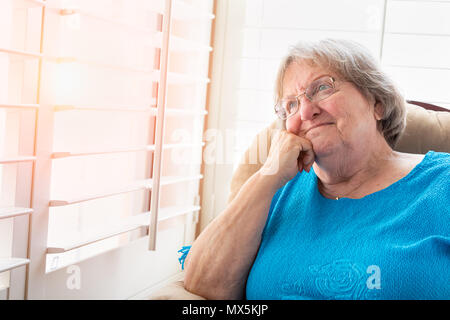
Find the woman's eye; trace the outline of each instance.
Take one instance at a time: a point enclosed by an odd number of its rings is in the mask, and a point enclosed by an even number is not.
[[[288,112],[295,108],[296,107],[296,103],[295,101],[291,101],[287,103],[287,110]]]
[[[319,85],[317,92],[318,91],[326,90],[332,87],[329,86],[331,85],[326,84],[323,84]]]

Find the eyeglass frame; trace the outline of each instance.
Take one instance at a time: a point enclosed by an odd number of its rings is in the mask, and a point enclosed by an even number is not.
[[[332,87],[334,91],[328,96],[319,100],[315,101],[316,102],[322,101],[337,92],[335,85],[336,80],[333,76],[324,76],[319,78],[311,82],[305,91],[294,97],[289,99],[293,99],[297,100],[297,110],[285,118],[281,118],[277,112],[277,106],[279,105],[280,101],[287,100],[287,99],[282,99],[277,102],[274,107],[275,114],[282,120],[286,120],[296,114],[300,108],[301,103],[299,99],[302,95],[306,95],[305,96],[310,102],[314,102],[312,100],[306,93],[310,87],[312,83],[322,78],[328,77],[331,81]]]

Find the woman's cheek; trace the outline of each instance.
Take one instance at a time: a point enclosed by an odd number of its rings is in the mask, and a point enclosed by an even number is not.
[[[294,116],[286,120],[286,130],[291,133],[298,135],[300,131],[301,121],[299,118]]]
[[[321,107],[321,108],[324,112],[328,113],[328,115],[335,119],[345,116],[346,110],[343,106],[345,106],[345,99],[341,98],[336,98],[325,102]]]

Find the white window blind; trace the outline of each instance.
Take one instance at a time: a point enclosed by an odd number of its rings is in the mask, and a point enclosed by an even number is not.
[[[2,158],[3,163],[33,163],[32,198],[27,201],[32,213],[30,247],[25,257],[30,259],[27,298],[65,297],[70,298],[127,298],[179,272],[176,249],[193,241],[199,209],[199,199],[203,124],[206,111],[206,92],[209,81],[208,74],[213,1],[164,0],[152,1],[58,1],[5,1],[7,16],[13,16],[19,2],[27,21],[17,29],[30,29],[30,19],[36,22],[34,39],[29,34],[25,42],[35,44],[34,48],[11,45],[11,38],[0,45],[0,58],[16,56],[22,61],[34,61],[34,95],[15,99],[8,95],[0,103],[1,110],[33,113],[36,129],[20,139],[33,141],[29,152]],[[66,278],[65,267],[78,264],[85,278],[95,278],[97,281],[84,281],[80,291],[65,288]],[[2,209],[5,217],[16,211],[18,215],[28,215],[26,205],[16,208]],[[19,85],[29,87],[30,78],[24,76]],[[16,73],[10,72],[10,79],[16,78]]]
[[[29,262],[27,256],[29,217],[33,212],[31,205],[31,194],[32,166],[36,159],[33,153],[35,120],[37,87],[38,80],[39,34],[34,38],[36,30],[40,31],[40,21],[32,15],[28,15],[28,11],[39,10],[40,4],[35,1],[1,1],[0,6],[0,144],[0,299],[23,299],[25,292],[26,266]],[[36,41],[29,41],[32,37]]]

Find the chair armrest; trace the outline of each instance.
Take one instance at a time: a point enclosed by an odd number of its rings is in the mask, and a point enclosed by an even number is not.
[[[184,287],[184,283],[183,279],[178,281],[175,281],[159,289],[149,296],[146,300],[206,300],[205,298],[187,291]]]

